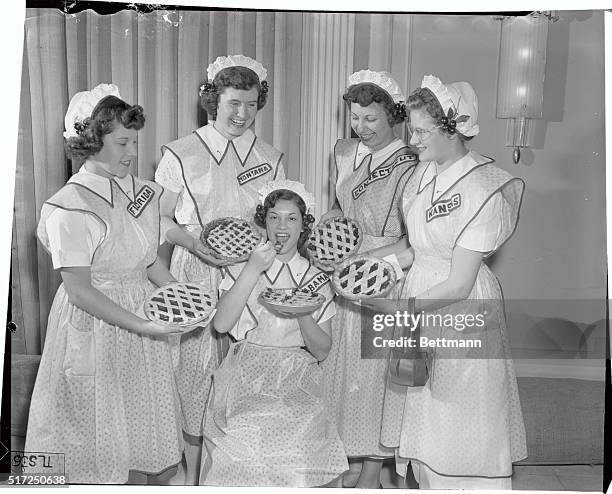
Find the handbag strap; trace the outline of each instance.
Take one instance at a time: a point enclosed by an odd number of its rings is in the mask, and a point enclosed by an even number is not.
[[[393,333],[394,338],[407,337],[415,339],[417,343],[417,346],[420,339],[420,321],[415,327],[411,327],[407,325],[400,326],[396,325]],[[415,311],[415,305],[416,301],[415,297],[409,297],[407,303],[406,309],[406,313],[412,315]],[[405,350],[405,353],[412,353],[416,350],[413,348],[409,348]],[[398,298],[396,305],[396,314],[399,310],[400,301]]]

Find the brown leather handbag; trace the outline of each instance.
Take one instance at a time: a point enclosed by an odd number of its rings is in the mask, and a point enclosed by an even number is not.
[[[431,362],[428,358],[428,352],[424,349],[420,347],[420,323],[412,332],[410,327],[402,326],[396,326],[394,332],[394,339],[399,339],[405,337],[414,339],[416,344],[414,347],[399,347],[391,348],[388,361],[388,383],[389,387],[415,387],[424,386],[428,381]],[[408,301],[408,306],[407,310],[410,314],[414,314],[415,302],[415,298],[411,297]]]

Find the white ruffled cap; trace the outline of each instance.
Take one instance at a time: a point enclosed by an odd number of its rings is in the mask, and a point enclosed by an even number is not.
[[[299,182],[285,179],[286,180],[278,180],[267,182],[259,191],[259,203],[263,205],[266,198],[269,194],[277,190],[284,189],[290,190],[300,196],[303,200],[306,206],[306,213],[314,215],[315,199],[312,193],[308,192],[303,184]]]
[[[208,66],[207,73],[208,81],[212,82],[217,73],[228,67],[235,66],[240,66],[248,68],[254,71],[258,77],[260,82],[266,80],[267,75],[267,71],[261,63],[249,57],[239,54],[237,55],[221,56]]]
[[[444,84],[436,77],[432,75],[425,75],[420,87],[429,89],[433,93],[440,103],[446,116],[450,108],[452,108],[456,118],[464,115],[470,118],[464,121],[457,121],[456,130],[466,137],[471,137],[479,134],[478,115],[478,102],[476,94],[471,84],[464,82],[459,82]]]
[[[405,96],[397,83],[389,73],[384,71],[378,72],[367,69],[356,72],[349,76],[348,83],[349,86],[364,83],[370,83],[375,85],[386,91],[391,97],[394,103],[405,102],[406,100]]]
[[[67,112],[65,116],[65,130],[63,134],[64,138],[76,137],[78,135],[74,127],[74,123],[81,122],[86,118],[90,117],[94,109],[101,99],[107,96],[114,96],[121,99],[118,87],[114,84],[109,84],[103,83],[98,85],[90,91],[84,91],[76,93],[72,98],[69,104]]]

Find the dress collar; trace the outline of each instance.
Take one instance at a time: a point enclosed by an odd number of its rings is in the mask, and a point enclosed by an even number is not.
[[[274,260],[271,266],[265,272],[268,278],[272,283],[276,282],[280,274],[283,269],[288,269],[290,275],[296,286],[297,287],[308,270],[310,264],[309,262],[297,252],[289,262],[285,263],[276,258]]]
[[[425,171],[422,176],[418,191],[419,193],[423,190],[435,179],[435,185],[434,198],[440,196],[462,177],[475,167],[481,164],[476,153],[469,151],[466,155],[461,158],[451,165],[444,171],[438,173],[438,164],[434,161],[429,162]]]
[[[355,169],[359,168],[366,156],[371,155],[370,171],[372,171],[379,167],[388,157],[396,151],[405,146],[405,142],[397,138],[383,148],[373,153],[371,151],[363,142],[359,142],[356,153],[355,165]]]
[[[86,187],[102,197],[112,204],[112,197],[111,180],[115,182],[126,195],[132,200],[134,199],[134,184],[132,174],[127,174],[124,178],[114,177],[110,178],[99,175],[89,171],[85,167],[86,161],[81,167],[78,172],[69,179],[69,183],[77,183]]]
[[[196,130],[199,135],[213,154],[216,160],[220,162],[225,155],[231,142],[213,127],[215,126],[211,123]],[[232,143],[241,161],[245,162],[253,146],[256,136],[250,128],[241,135],[231,140]]]

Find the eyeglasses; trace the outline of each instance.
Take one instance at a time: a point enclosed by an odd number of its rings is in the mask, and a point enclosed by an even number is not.
[[[417,138],[418,141],[422,142],[430,138],[432,132],[437,129],[443,127],[443,125],[438,125],[433,127],[429,129],[419,129],[421,128],[412,129],[408,124],[407,128],[410,139],[412,139],[413,136]]]

